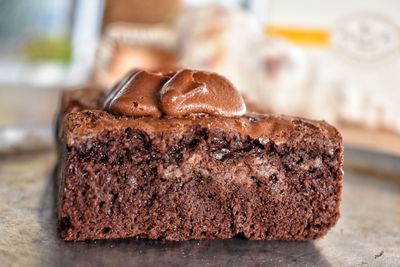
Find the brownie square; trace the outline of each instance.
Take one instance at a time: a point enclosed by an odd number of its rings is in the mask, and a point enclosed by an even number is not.
[[[114,115],[102,110],[103,92],[89,90],[78,90],[64,92],[58,124],[58,137],[60,164],[57,186],[59,233],[64,240],[84,240],[135,237],[140,238],[175,240],[229,238],[239,235],[248,239],[263,240],[307,240],[322,237],[338,220],[342,186],[343,142],[340,133],[326,122],[276,115],[247,114],[239,117],[218,117],[198,114],[180,118],[170,117],[155,118],[151,117],[134,118]]]

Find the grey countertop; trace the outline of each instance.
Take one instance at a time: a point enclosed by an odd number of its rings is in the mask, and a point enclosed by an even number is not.
[[[0,157],[0,266],[181,266],[400,266],[400,183],[383,179],[377,177],[358,174],[345,169],[344,192],[341,207],[342,215],[338,223],[323,239],[312,242],[252,241],[240,239],[174,242],[127,239],[90,242],[65,242],[59,239],[56,230],[56,224],[53,214],[53,190],[52,173],[55,161],[55,154],[51,151],[8,157]]]

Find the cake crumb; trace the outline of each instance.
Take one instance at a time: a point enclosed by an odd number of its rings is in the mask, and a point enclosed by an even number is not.
[[[373,257],[375,257],[376,260],[379,256],[380,257],[383,256],[384,252],[383,250],[381,251]]]

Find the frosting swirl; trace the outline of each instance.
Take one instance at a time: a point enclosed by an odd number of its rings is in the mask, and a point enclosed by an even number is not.
[[[215,73],[185,69],[175,73],[152,73],[144,71],[134,71],[126,75],[112,90],[106,98],[103,106],[105,110],[113,114],[131,116],[145,116],[160,117],[163,115],[179,117],[195,113],[205,113],[210,115],[230,117],[243,115],[247,111],[243,98],[231,83],[225,78]]]

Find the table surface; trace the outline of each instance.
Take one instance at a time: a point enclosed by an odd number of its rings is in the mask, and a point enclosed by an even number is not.
[[[400,183],[371,176],[361,175],[345,170],[343,199],[341,206],[341,217],[338,223],[323,239],[312,242],[256,241],[249,241],[241,239],[174,242],[130,239],[89,242],[65,242],[59,239],[56,230],[56,223],[54,218],[53,171],[56,158],[53,151],[0,158],[0,266],[159,266],[163,265],[184,266],[361,266],[400,266]]]

